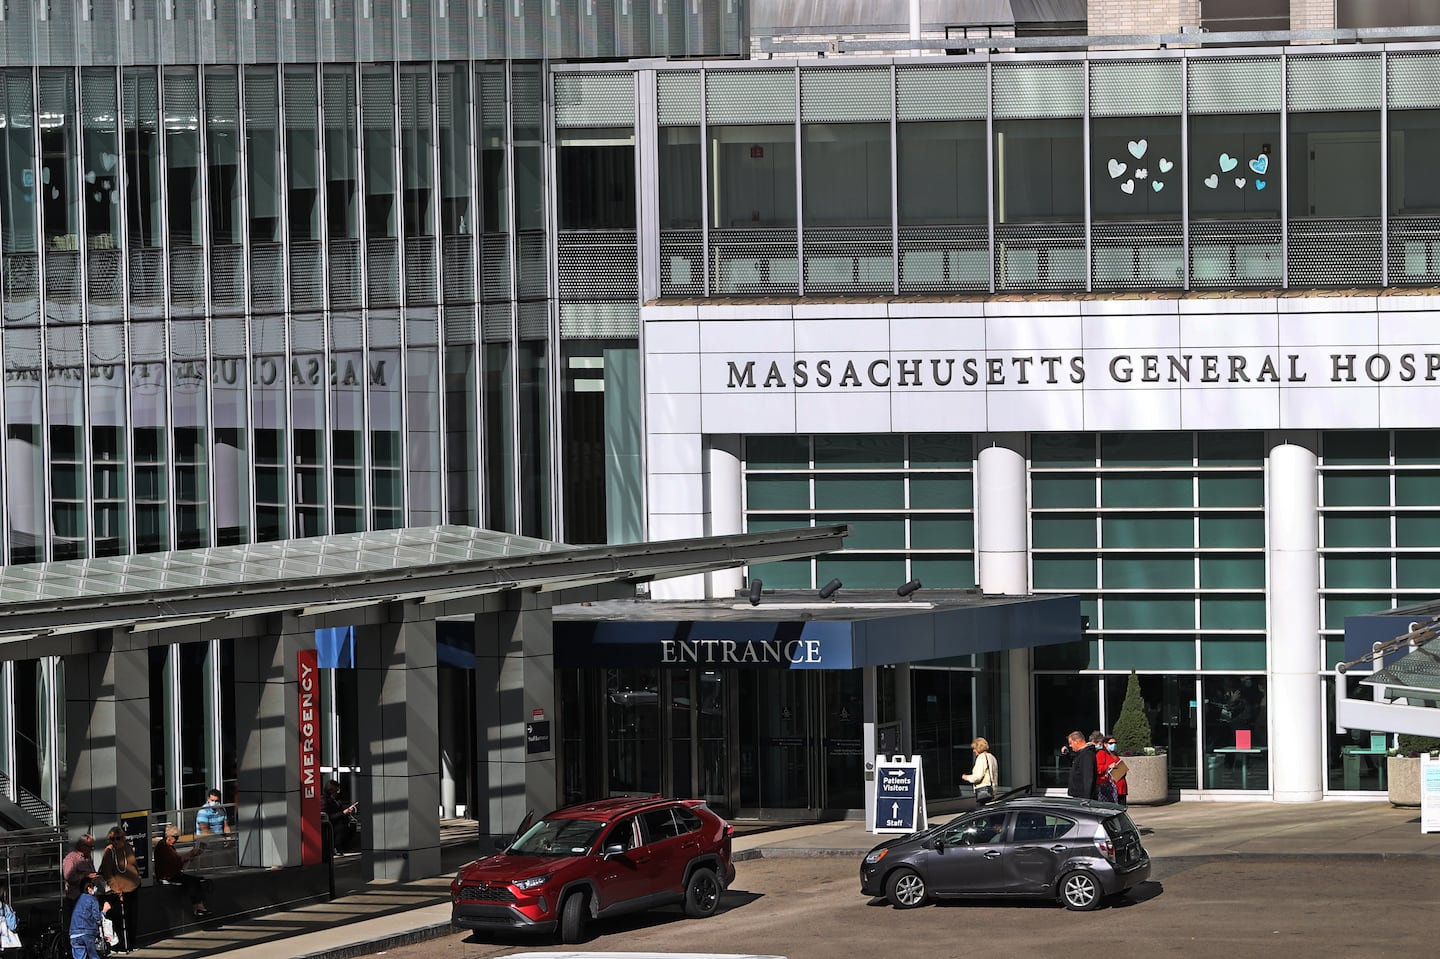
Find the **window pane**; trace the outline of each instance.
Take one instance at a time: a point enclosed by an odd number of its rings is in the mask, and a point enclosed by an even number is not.
[[[1033,509],[1074,508],[1091,508],[1095,506],[1096,496],[1096,482],[1093,476],[1071,476],[1036,473],[1031,476],[1031,504]]]
[[[910,477],[910,506],[914,509],[971,509],[973,505],[972,481],[970,475],[931,475],[921,474]]]
[[[911,547],[917,549],[968,549],[973,547],[973,521],[969,516],[941,518],[937,517],[917,518],[911,520]]]
[[[1111,596],[1102,601],[1104,629],[1193,629],[1195,625],[1195,603],[1190,597],[1127,597]]]
[[[819,435],[814,438],[816,468],[898,468],[903,465],[905,436],[901,435],[833,436]]]
[[[1262,636],[1227,636],[1219,637],[1201,636],[1201,669],[1238,669],[1263,670],[1266,665],[1266,637]]]
[[[1224,597],[1202,596],[1200,600],[1200,625],[1202,629],[1264,629],[1266,624],[1265,617],[1265,600],[1263,596],[1247,597]]]
[[[1101,481],[1101,505],[1108,507],[1189,507],[1194,504],[1193,480],[1187,475],[1152,474],[1131,476],[1104,476]]]
[[[1152,669],[1187,670],[1195,668],[1195,645],[1192,637],[1177,637],[1116,638],[1105,639],[1104,646],[1106,667],[1120,669]]]
[[[1223,506],[1230,507],[1264,507],[1264,481],[1261,475],[1206,475],[1200,477],[1198,483],[1198,505],[1205,507]]]
[[[1033,561],[1033,585],[1035,589],[1065,590],[1094,589],[1098,585],[1097,564],[1095,560],[1090,558],[1076,559],[1054,558],[1046,556],[1036,556]]]
[[[1188,589],[1194,586],[1194,561],[1189,558],[1148,557],[1133,559],[1106,558],[1102,560],[1104,584],[1107,589]]]

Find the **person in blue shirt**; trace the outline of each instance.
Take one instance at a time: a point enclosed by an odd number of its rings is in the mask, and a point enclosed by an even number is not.
[[[211,789],[207,794],[207,803],[198,810],[196,817],[196,834],[213,834],[230,833],[230,828],[226,809],[221,800],[221,795],[219,789]]]
[[[108,902],[102,904],[96,896],[96,882],[92,877],[85,882],[84,892],[78,897],[69,926],[70,952],[72,959],[99,959],[98,942],[101,935],[101,920],[110,907]]]

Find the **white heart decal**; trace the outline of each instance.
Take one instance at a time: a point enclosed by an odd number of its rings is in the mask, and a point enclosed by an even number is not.
[[[107,152],[102,152],[100,159],[102,164],[107,171],[112,170],[115,166],[118,159],[117,155]]]
[[[60,195],[60,191],[56,188],[52,187],[51,192],[51,199],[58,199]]]
[[[1148,141],[1143,138],[1137,141],[1129,141],[1128,146],[1129,153],[1138,160],[1144,156],[1148,147]]]
[[[1121,186],[1122,191],[1127,194],[1133,194],[1135,186],[1134,180],[1126,180]]]
[[[1116,179],[1126,171],[1127,165],[1119,162],[1111,157],[1108,164],[1108,170],[1111,178]]]
[[[1238,164],[1238,159],[1230,157],[1227,153],[1222,153],[1219,158],[1219,167],[1222,172],[1229,172],[1235,169]]]
[[[1157,181],[1152,181],[1152,190],[1157,193],[1161,191],[1165,185],[1162,181],[1155,180]]]
[[[118,191],[112,191],[109,197],[111,205],[118,205]]]
[[[1161,158],[1158,162],[1158,167],[1162,173],[1168,173],[1173,168],[1174,164],[1166,158]]]
[[[95,202],[100,202],[102,198],[102,194],[99,190],[93,193],[93,198]]]
[[[1236,178],[1234,182],[1237,188],[1244,188],[1247,179],[1243,178]]]
[[[1203,181],[1205,186],[1211,189],[1217,188],[1218,184],[1218,175],[1212,174],[1207,177]]]
[[[93,170],[86,172],[85,177],[86,182],[93,185],[96,181],[97,177]]]

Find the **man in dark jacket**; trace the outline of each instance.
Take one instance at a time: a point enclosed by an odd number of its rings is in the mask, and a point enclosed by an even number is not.
[[[1068,746],[1072,759],[1067,791],[1068,796],[1083,799],[1096,799],[1097,779],[1097,767],[1095,750],[1080,731],[1074,731],[1068,735]]]

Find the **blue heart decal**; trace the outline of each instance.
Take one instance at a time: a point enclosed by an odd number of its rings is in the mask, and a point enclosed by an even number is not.
[[[1231,157],[1226,153],[1222,153],[1219,157],[1219,166],[1221,171],[1227,173],[1235,169],[1239,161]]]
[[[1258,180],[1254,180],[1257,191],[1265,189],[1267,181],[1256,179]]]
[[[1265,154],[1261,154],[1257,158],[1250,160],[1248,165],[1253,172],[1260,175],[1264,175],[1267,171],[1268,167],[1268,156]]]

